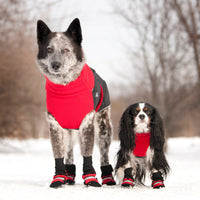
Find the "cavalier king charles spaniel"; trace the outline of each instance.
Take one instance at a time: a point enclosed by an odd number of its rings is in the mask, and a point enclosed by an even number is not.
[[[159,188],[164,187],[164,178],[166,178],[170,168],[166,159],[164,152],[164,145],[165,141],[163,123],[159,113],[156,108],[151,105],[147,103],[137,103],[129,106],[124,112],[121,118],[119,132],[120,148],[117,154],[116,173],[120,183],[124,187],[133,187],[135,183],[140,184],[144,184],[145,176],[148,169],[152,180],[152,188]]]

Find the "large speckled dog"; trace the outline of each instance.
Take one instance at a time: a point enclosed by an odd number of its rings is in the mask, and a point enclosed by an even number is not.
[[[55,175],[49,187],[57,188],[67,183],[71,185],[75,183],[75,166],[73,162],[73,136],[79,133],[81,153],[83,157],[83,174],[84,184],[88,186],[100,187],[101,186],[96,178],[96,173],[92,164],[92,156],[94,143],[95,133],[98,134],[101,158],[102,184],[111,185],[116,185],[112,175],[113,168],[109,163],[108,155],[112,132],[112,126],[110,118],[110,103],[108,91],[105,81],[100,78],[96,72],[85,63],[84,54],[81,47],[82,37],[80,21],[76,18],[71,23],[66,32],[51,32],[47,25],[41,19],[37,23],[37,37],[39,50],[37,60],[39,68],[46,78],[46,92],[47,114],[47,120],[49,124],[51,141],[55,160]]]

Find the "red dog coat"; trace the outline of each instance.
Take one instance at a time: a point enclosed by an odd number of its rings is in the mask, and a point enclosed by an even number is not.
[[[56,84],[52,82],[46,77],[46,103],[48,112],[53,115],[58,122],[63,128],[72,129],[78,129],[83,119],[87,114],[93,110],[99,111],[111,104],[110,103],[108,91],[105,81],[100,78],[97,73],[86,64],[85,64],[83,68],[79,77],[75,80],[66,85],[62,85]]]
[[[133,154],[138,157],[145,157],[146,155],[147,150],[150,144],[150,132],[146,133],[136,133],[135,144],[135,148],[133,150]]]

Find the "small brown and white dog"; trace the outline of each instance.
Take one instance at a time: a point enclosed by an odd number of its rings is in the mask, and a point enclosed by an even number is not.
[[[115,168],[117,176],[122,187],[133,187],[136,183],[143,184],[145,179],[146,171],[149,170],[151,175],[152,183],[152,188],[159,188],[164,187],[164,178],[168,173],[170,169],[164,153],[164,149],[163,149],[165,141],[163,123],[161,118],[156,108],[154,108],[151,104],[141,102],[130,105],[124,112],[121,118],[120,123],[119,135],[120,145],[120,149],[117,154],[117,163]]]

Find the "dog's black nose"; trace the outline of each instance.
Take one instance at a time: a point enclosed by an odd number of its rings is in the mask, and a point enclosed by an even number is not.
[[[139,117],[142,121],[145,117],[145,115],[144,114],[140,114]]]
[[[53,62],[51,63],[52,67],[54,70],[58,70],[60,68],[61,64],[61,63],[54,61],[56,62]]]

